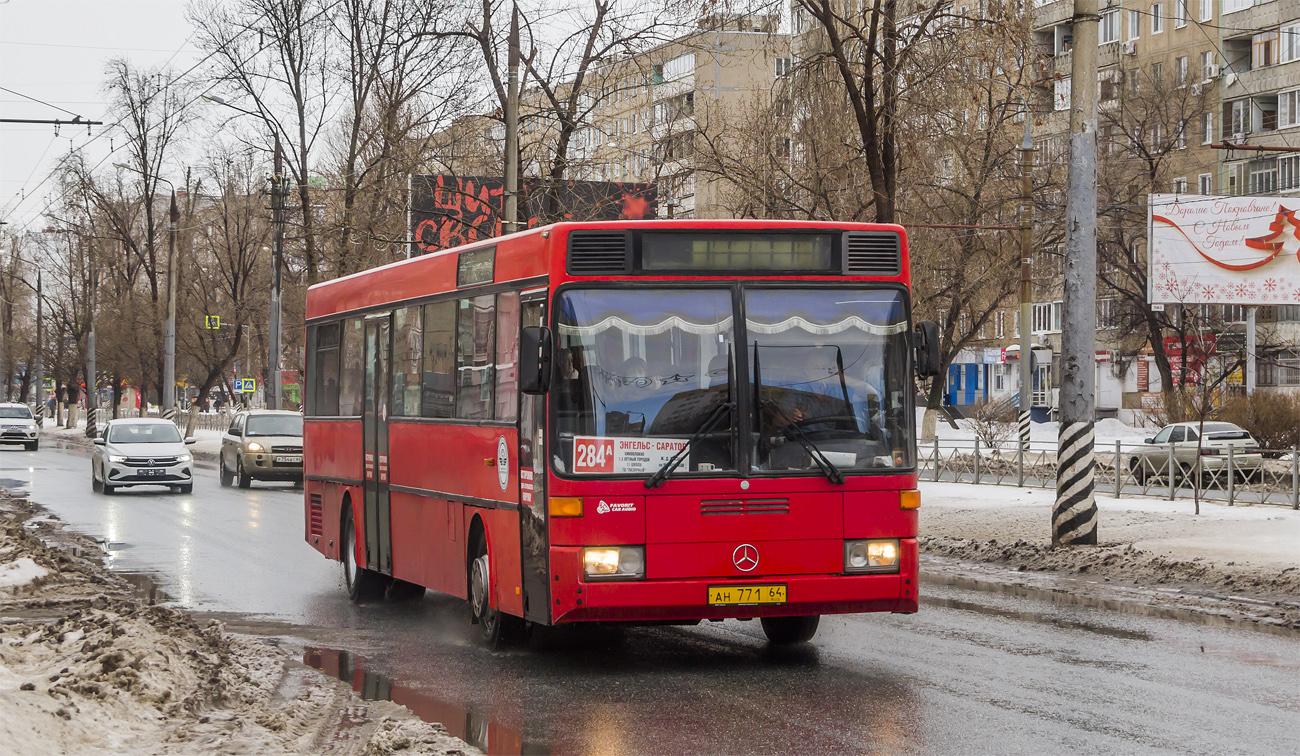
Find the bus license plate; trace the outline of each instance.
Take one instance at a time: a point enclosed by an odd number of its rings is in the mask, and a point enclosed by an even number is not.
[[[160,477],[165,474],[165,470],[158,468],[144,468],[139,471],[139,475],[146,477]]]
[[[301,464],[303,460],[302,455],[294,455],[290,456],[275,456],[275,463],[280,464]]]
[[[786,602],[786,585],[757,585],[741,586],[709,586],[708,591],[708,604],[716,606],[737,605],[782,604]]]

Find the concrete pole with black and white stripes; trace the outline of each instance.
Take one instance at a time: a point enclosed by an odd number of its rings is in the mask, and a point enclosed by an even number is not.
[[[1052,545],[1097,544],[1097,509],[1094,496],[1095,347],[1096,337],[1097,112],[1098,0],[1074,0],[1072,76],[1066,214],[1066,237],[1063,302],[1057,497],[1053,510]]]

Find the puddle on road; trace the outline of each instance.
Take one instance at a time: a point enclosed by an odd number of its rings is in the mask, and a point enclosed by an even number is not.
[[[303,663],[350,684],[353,690],[365,700],[387,700],[405,706],[425,722],[442,725],[452,735],[466,741],[490,756],[505,755],[548,754],[550,749],[535,743],[526,743],[520,731],[493,720],[481,711],[459,704],[441,700],[424,690],[414,688],[374,672],[367,671],[365,658],[343,650],[309,647],[304,650]]]
[[[1073,621],[1036,612],[1005,610],[982,604],[957,599],[933,597],[922,594],[919,602],[925,605],[971,611],[983,614],[1050,625],[1073,630],[1080,630],[1123,639],[1148,641],[1152,638],[1148,633],[1140,631],[1132,631],[1077,621]]]
[[[135,588],[135,593],[151,605],[170,601],[172,597],[161,588],[154,575],[147,573],[115,572],[115,574],[123,578]]]
[[[23,479],[0,477],[0,486],[8,491],[13,495],[20,497],[25,497],[30,495],[31,479]]]

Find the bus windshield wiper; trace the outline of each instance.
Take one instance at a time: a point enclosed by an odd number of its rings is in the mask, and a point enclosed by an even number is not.
[[[782,430],[791,430],[790,435],[808,452],[813,460],[832,483],[839,485],[844,484],[845,479],[842,473],[822,452],[798,424],[785,414],[773,400],[763,400],[763,404],[771,409],[787,423]]]
[[[682,449],[675,454],[653,475],[645,483],[646,488],[654,488],[661,484],[682,462],[694,443],[715,427],[723,417],[728,416],[735,405],[729,401],[717,406],[711,414],[695,433],[688,439]]]

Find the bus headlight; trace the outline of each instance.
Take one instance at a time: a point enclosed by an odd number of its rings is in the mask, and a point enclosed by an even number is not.
[[[643,546],[613,546],[583,548],[584,575],[589,578],[643,578],[645,574],[645,555]]]
[[[844,570],[849,573],[895,573],[899,571],[899,539],[871,539],[869,540],[850,540],[844,542]]]

